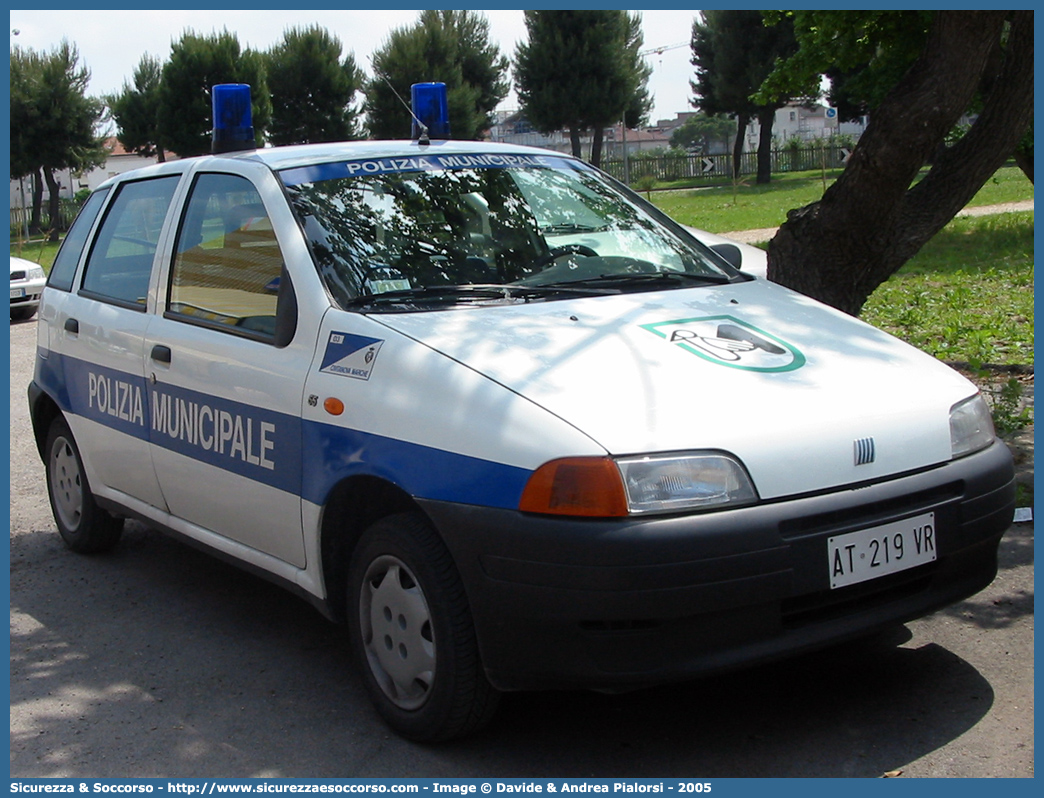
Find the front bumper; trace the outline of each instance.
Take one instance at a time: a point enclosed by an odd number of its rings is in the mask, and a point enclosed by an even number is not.
[[[990,583],[996,574],[998,543],[1013,518],[1015,491],[1012,458],[999,441],[984,451],[932,469],[868,485],[732,510],[689,515],[608,520],[573,520],[438,502],[422,503],[455,557],[468,594],[483,659],[490,681],[501,690],[570,687],[622,689],[686,678],[818,647],[923,615],[975,593]],[[826,538],[930,512],[935,512],[939,559],[927,565],[836,590],[830,589]]]

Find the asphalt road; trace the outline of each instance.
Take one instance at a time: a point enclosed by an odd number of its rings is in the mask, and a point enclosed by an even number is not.
[[[967,601],[883,636],[778,664],[686,684],[616,696],[576,692],[507,695],[489,731],[473,739],[432,748],[405,742],[388,731],[371,708],[350,663],[343,633],[304,603],[278,588],[136,524],[129,524],[121,545],[109,555],[86,557],[67,552],[54,529],[45,493],[42,465],[32,443],[25,396],[34,357],[36,322],[11,325],[11,777],[678,777],[873,777],[900,771],[899,776],[1033,777],[1033,530],[1031,524],[1014,525],[1002,542],[1000,575],[989,589]]]

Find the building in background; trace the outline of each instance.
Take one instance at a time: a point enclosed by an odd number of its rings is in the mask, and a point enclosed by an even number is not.
[[[72,198],[82,189],[95,189],[110,177],[156,163],[156,157],[148,158],[126,151],[116,137],[111,137],[106,140],[106,147],[110,153],[105,164],[81,175],[76,175],[71,169],[56,171],[55,176],[61,188],[61,197]],[[10,206],[12,210],[30,207],[32,203],[32,177],[27,177],[22,180],[11,180]],[[168,152],[165,156],[169,161],[177,157]],[[46,204],[48,194],[46,186],[44,186],[44,201]]]

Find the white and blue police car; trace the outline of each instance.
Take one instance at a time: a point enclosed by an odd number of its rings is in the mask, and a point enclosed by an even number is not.
[[[385,720],[405,737],[436,741],[472,732],[491,718],[499,691],[552,688],[620,690],[681,679],[833,643],[923,615],[982,589],[995,577],[997,546],[1014,513],[1013,464],[974,385],[939,362],[864,323],[740,270],[640,198],[578,160],[545,150],[471,142],[419,141],[310,145],[231,152],[171,162],[116,176],[90,195],[55,260],[42,301],[30,407],[58,532],[74,552],[100,552],[117,544],[125,518],[141,519],[287,586],[348,627],[368,691]]]

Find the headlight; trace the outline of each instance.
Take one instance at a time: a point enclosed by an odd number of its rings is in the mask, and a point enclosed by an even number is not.
[[[954,459],[976,452],[990,445],[995,438],[995,431],[988,406],[980,393],[953,406],[950,411],[949,419],[952,455]]]
[[[27,271],[27,275],[29,279],[44,279],[45,275],[44,271],[42,267],[37,265],[37,266],[30,267]]]
[[[727,504],[733,505],[748,504],[757,500],[756,492],[743,467],[731,456],[718,453],[697,453],[685,455],[646,456],[620,459],[616,461],[623,477],[629,510],[632,514],[697,509]]]
[[[719,506],[750,504],[758,499],[748,475],[738,461],[724,453],[708,452],[676,455],[655,455],[620,458],[598,457],[565,458],[546,463],[533,473],[522,494],[519,509],[526,512],[587,517],[614,517],[659,512],[673,512]]]

